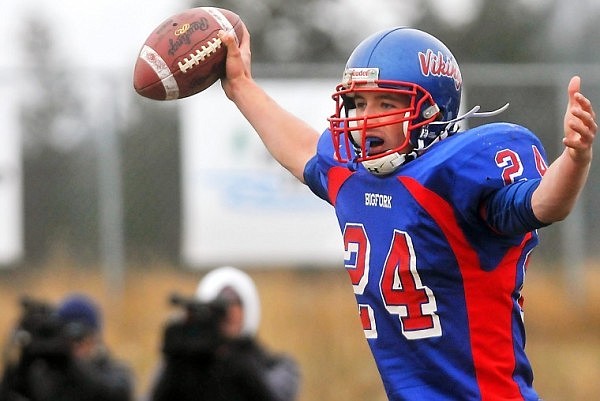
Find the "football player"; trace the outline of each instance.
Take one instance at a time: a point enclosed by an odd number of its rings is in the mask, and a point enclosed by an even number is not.
[[[543,146],[532,132],[516,124],[492,123],[461,132],[457,122],[470,117],[489,116],[495,113],[479,113],[477,107],[459,116],[462,82],[459,66],[449,49],[438,39],[420,30],[402,27],[379,31],[360,43],[348,59],[342,79],[333,96],[336,106],[328,128],[322,135],[281,107],[251,77],[250,35],[246,33],[239,48],[232,35],[221,34],[228,48],[227,77],[221,81],[225,92],[252,125],[273,157],[323,200],[334,206],[342,233],[346,256],[345,265],[352,283],[364,331],[390,400],[538,400],[530,364],[524,350],[525,337],[520,294],[530,253],[538,242],[537,229],[565,218],[572,209],[586,181],[592,158],[592,146],[597,128],[592,103],[580,92],[581,78],[573,77],[568,85],[568,104],[564,120],[564,152],[548,166]]]

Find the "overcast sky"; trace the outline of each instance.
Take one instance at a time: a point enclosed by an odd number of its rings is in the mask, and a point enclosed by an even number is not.
[[[50,22],[57,50],[69,60],[76,59],[77,65],[114,68],[120,68],[134,63],[139,49],[152,29],[169,16],[189,7],[190,2],[185,0],[99,0],[93,1],[71,0],[0,0],[0,15],[2,19],[0,26],[0,37],[11,39],[0,42],[0,67],[20,65],[24,61],[18,59],[20,41],[19,36],[26,34],[25,15],[36,13]],[[373,14],[361,12],[366,4],[364,0],[344,0],[344,7],[340,9],[338,3],[331,3],[323,10],[325,14],[349,15],[362,22],[358,25],[369,31],[386,24],[386,20],[399,13],[409,19],[420,1],[404,0],[378,0],[377,7],[372,10],[377,13],[377,18],[373,19]],[[467,18],[479,0],[444,0],[444,15],[455,21]]]
[[[151,30],[169,16],[183,9],[187,3],[182,0],[102,0],[92,1],[70,0],[0,0],[0,15],[2,19],[0,26],[0,35],[3,39],[0,44],[0,66],[13,65],[20,65],[22,61],[6,55],[19,55],[19,37],[27,32],[24,16],[36,12],[49,19],[59,53],[70,59],[78,59],[77,63],[84,66],[121,67],[134,63],[139,49]]]

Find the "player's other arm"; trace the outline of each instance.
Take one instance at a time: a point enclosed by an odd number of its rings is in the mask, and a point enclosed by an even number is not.
[[[591,102],[580,92],[581,80],[576,76],[571,79],[568,88],[568,104],[564,119],[564,135],[563,142],[565,148],[561,155],[549,166],[538,187],[532,195],[532,208],[535,215],[539,220],[545,223],[550,223],[565,219],[572,209],[587,179],[592,157],[592,147],[597,129],[596,117]]]
[[[238,47],[234,35],[221,32],[220,35],[228,50],[226,72],[226,78],[222,79],[222,86],[228,98],[233,101],[258,134],[268,150],[275,159],[298,179],[304,183],[303,173],[306,163],[315,155],[319,133],[306,123],[283,108],[270,97],[252,78],[251,71],[250,35],[245,27],[242,41]]]

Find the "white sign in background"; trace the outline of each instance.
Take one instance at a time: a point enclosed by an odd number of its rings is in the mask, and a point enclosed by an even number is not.
[[[16,102],[9,101],[15,98],[15,89],[10,85],[0,85],[0,99],[9,100],[0,102],[0,227],[0,266],[4,267],[20,261],[23,256],[22,197],[22,179],[20,129],[18,122],[18,114]]]
[[[225,96],[218,82],[206,91],[181,101],[183,194],[182,255],[184,263],[191,267],[204,268],[228,264],[244,267],[311,266],[339,266],[343,261],[342,240],[333,207],[313,194],[307,187],[299,182],[270,156],[254,130],[237,109]],[[334,103],[331,97],[336,83],[329,80],[269,80],[260,82],[267,92],[284,107],[321,132],[328,126],[327,117],[334,111]]]

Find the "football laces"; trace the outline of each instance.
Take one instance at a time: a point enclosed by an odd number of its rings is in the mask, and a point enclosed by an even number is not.
[[[207,45],[204,45],[178,63],[179,68],[182,73],[186,73],[190,69],[197,65],[213,54],[221,47],[222,43],[221,38],[214,38],[207,43]]]

